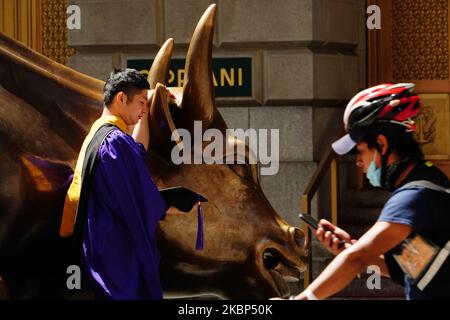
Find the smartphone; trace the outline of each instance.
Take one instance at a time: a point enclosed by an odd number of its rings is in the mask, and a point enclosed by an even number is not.
[[[317,220],[310,215],[308,214],[299,214],[299,218],[303,220],[306,223],[312,228],[315,230],[316,230],[319,228],[319,224]],[[345,241],[340,239],[335,235],[332,236],[339,239],[339,247],[345,244]]]
[[[317,220],[312,217],[311,215],[307,214],[299,214],[299,218],[301,219],[311,227],[316,230],[319,228],[319,224]]]

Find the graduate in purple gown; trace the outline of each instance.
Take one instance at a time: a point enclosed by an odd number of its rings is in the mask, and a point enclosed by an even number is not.
[[[148,93],[149,85],[145,77],[135,70],[128,69],[112,73],[104,86],[104,108],[102,116],[93,125],[82,147],[75,171],[74,178],[67,194],[60,232],[61,236],[78,236],[82,249],[81,256],[89,281],[93,284],[98,297],[117,299],[163,299],[159,275],[159,254],[156,242],[156,229],[159,222],[164,217],[168,207],[148,171],[145,162],[149,140],[148,117]],[[132,137],[125,132],[134,126]]]
[[[138,144],[128,135],[116,128],[105,138],[98,151],[98,160],[88,201],[83,241],[83,257],[90,274],[105,295],[117,299],[162,299],[162,292],[158,273],[159,253],[156,244],[156,228],[160,220],[168,209],[150,175],[144,162],[146,151],[142,144]]]

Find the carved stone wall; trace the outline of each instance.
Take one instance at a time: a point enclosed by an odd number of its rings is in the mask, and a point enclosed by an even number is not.
[[[42,2],[42,36],[43,40],[42,51],[44,55],[57,62],[66,65],[70,56],[74,54],[75,50],[67,45],[68,34],[66,24],[66,10],[68,5],[66,0],[46,0]]]
[[[450,96],[447,94],[421,94],[421,112],[419,116],[416,120],[417,126],[417,132],[416,136],[417,140],[421,145],[423,151],[427,159],[434,160],[450,160]]]
[[[449,54],[448,31],[448,0],[392,0],[392,71],[394,81],[411,80],[444,80],[449,79]]]

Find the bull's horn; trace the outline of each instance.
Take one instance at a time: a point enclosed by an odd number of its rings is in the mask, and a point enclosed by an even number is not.
[[[186,59],[182,104],[183,124],[188,130],[193,128],[193,121],[198,120],[203,120],[203,128],[208,128],[214,118],[215,107],[214,102],[214,88],[212,76],[211,60],[212,54],[212,43],[214,32],[216,9],[216,4],[212,4],[207,9],[199,21],[192,37]]]
[[[148,77],[147,79],[150,85],[150,88],[153,89],[155,88],[157,83],[161,83],[166,84],[168,76],[169,69],[173,48],[173,39],[169,38],[163,45],[158,52],[149,71]]]

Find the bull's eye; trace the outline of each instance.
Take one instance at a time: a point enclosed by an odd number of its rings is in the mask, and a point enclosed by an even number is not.
[[[264,251],[263,256],[263,260],[264,266],[268,269],[275,269],[278,265],[280,263],[280,259],[278,255],[274,250],[268,249]]]

